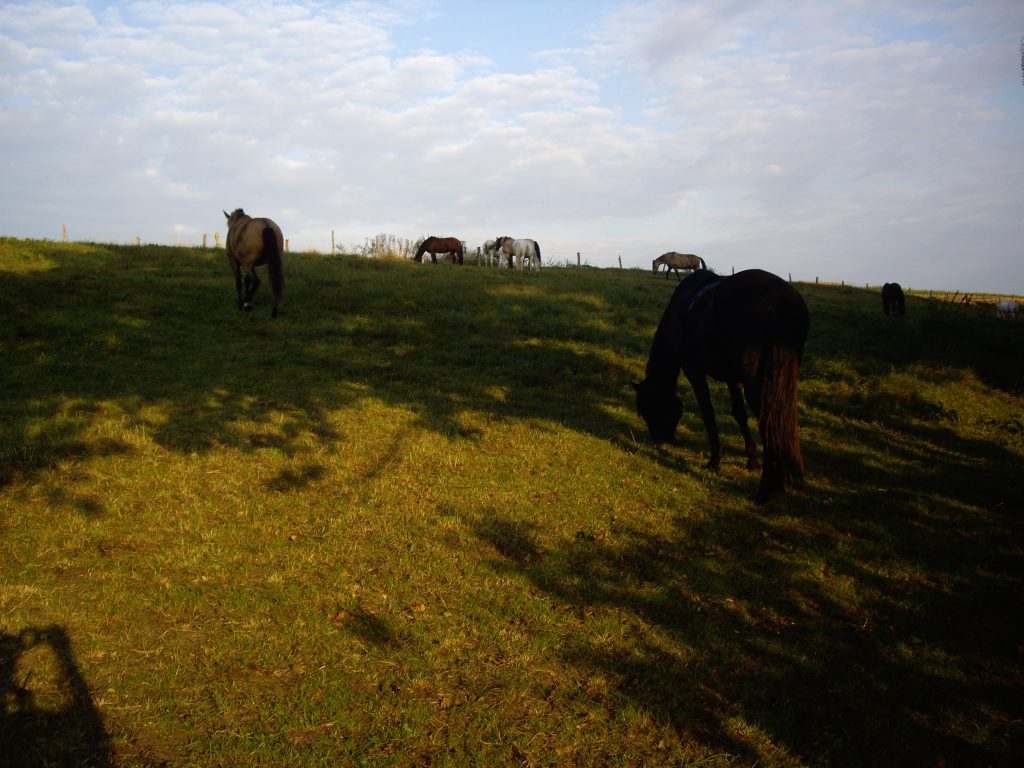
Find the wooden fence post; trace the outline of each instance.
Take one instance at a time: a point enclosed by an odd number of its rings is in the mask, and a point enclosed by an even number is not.
[[[215,232],[214,235],[215,243],[215,247],[219,249],[221,246],[220,232]]]
[[[202,245],[203,249],[207,249],[207,234],[203,232],[202,241]]]
[[[577,252],[577,266],[580,267],[581,265],[581,263],[580,252]]]
[[[621,255],[618,256],[619,269],[621,270],[622,268],[622,262]]]
[[[62,224],[63,236],[63,242],[67,243],[68,241],[68,233],[66,224],[64,224],[63,226]]]
[[[333,255],[335,252],[335,232],[333,229],[331,232],[331,254]]]

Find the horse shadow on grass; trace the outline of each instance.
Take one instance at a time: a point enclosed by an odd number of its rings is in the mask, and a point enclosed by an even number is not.
[[[5,766],[93,766],[97,768],[114,765],[112,744],[89,688],[76,662],[69,637],[63,627],[51,625],[44,627],[28,627],[16,634],[0,633],[0,682],[3,698],[3,710],[0,714],[0,748]]]

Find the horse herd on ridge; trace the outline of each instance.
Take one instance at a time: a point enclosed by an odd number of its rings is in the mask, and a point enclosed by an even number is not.
[[[800,448],[797,397],[799,370],[811,320],[805,301],[796,289],[782,278],[760,269],[748,269],[729,276],[715,275],[698,255],[667,252],[652,262],[653,273],[666,266],[666,278],[674,270],[679,283],[662,315],[653,338],[643,380],[633,383],[637,411],[655,444],[672,443],[684,408],[676,390],[681,373],[693,389],[710,444],[709,468],[719,467],[721,448],[707,377],[727,384],[733,416],[743,437],[748,469],[762,469],[755,500],[760,504],[789,487],[802,487],[805,469]],[[228,227],[226,250],[235,279],[238,310],[252,310],[252,298],[261,283],[254,268],[267,265],[273,296],[272,317],[276,318],[285,283],[282,266],[283,238],[280,228],[270,219],[249,217],[240,208],[226,215]],[[541,250],[536,241],[502,236],[484,243],[483,254],[507,260],[509,268],[541,268]],[[458,238],[431,237],[425,238],[413,258],[419,263],[428,252],[436,264],[438,254],[464,264],[464,245]],[[886,283],[882,290],[883,312],[889,317],[905,315],[905,295],[899,283]],[[747,406],[756,417],[763,455],[760,462],[748,424]],[[1012,300],[997,303],[997,316],[1017,318],[1018,304]],[[679,270],[688,270],[691,274],[683,281]]]

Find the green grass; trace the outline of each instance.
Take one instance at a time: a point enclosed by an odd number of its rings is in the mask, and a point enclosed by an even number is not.
[[[801,385],[801,418],[809,481],[807,491],[754,507],[757,474],[747,471],[722,386],[714,389],[726,456],[718,473],[705,470],[706,440],[689,391],[677,446],[656,450],[633,412],[630,380],[641,376],[653,330],[676,282],[635,270],[549,269],[537,275],[340,256],[288,254],[282,316],[271,322],[266,294],[249,315],[235,311],[233,284],[222,251],[1,240],[0,387],[0,749],[13,766],[656,765],[1012,765],[1024,751],[1021,614],[1024,472],[1024,326],[996,321],[990,307],[909,298],[906,319],[886,319],[876,292],[800,284],[813,318]]]

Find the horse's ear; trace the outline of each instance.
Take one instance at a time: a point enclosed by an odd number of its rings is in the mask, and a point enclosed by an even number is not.
[[[230,219],[230,215],[225,211],[224,212],[222,208],[222,213],[223,213],[226,219]]]

